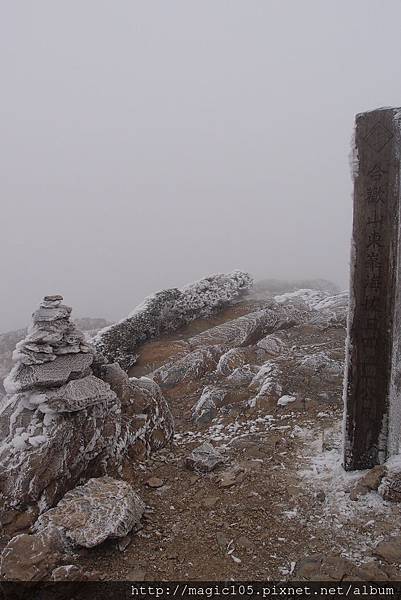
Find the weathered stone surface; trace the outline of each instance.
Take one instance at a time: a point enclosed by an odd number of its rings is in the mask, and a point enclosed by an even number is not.
[[[73,412],[85,409],[96,404],[113,402],[115,399],[115,395],[108,384],[93,375],[89,375],[83,378],[71,381],[65,385],[55,390],[50,390],[43,394],[46,399],[40,404],[41,408],[44,406],[52,411],[59,412]]]
[[[400,362],[401,354],[401,283],[397,274],[401,266],[400,224],[401,200],[400,178],[401,162],[401,108],[382,108],[357,115],[355,128],[354,209],[351,268],[350,308],[348,330],[346,377],[344,394],[346,410],[344,456],[344,466],[346,470],[365,469],[383,463],[388,457],[398,453],[401,424],[401,413],[399,400],[401,392]]]
[[[74,354],[69,355],[57,356],[53,361],[35,365],[28,365],[22,364],[16,365],[4,382],[5,388],[8,394],[31,390],[37,387],[41,389],[63,385],[72,379],[76,379],[84,376],[90,373],[90,367],[93,361],[93,355],[89,353]]]
[[[0,574],[2,579],[16,581],[40,581],[49,577],[54,568],[59,564],[62,559],[64,551],[64,541],[61,532],[56,528],[52,527],[48,527],[33,535],[21,534],[15,537],[10,541],[2,552],[0,566]]]
[[[94,341],[97,350],[104,355],[109,362],[118,362],[126,371],[136,362],[138,346],[145,341],[151,339],[164,332],[173,331],[195,319],[209,316],[222,308],[249,288],[252,284],[252,278],[246,273],[238,271],[227,274],[212,275],[185,287],[181,290],[174,288],[161,291],[149,297],[140,305],[125,319],[118,323],[99,332]]]
[[[41,515],[35,525],[36,530],[40,531],[50,526],[58,527],[70,542],[76,545],[89,548],[98,545],[109,538],[118,538],[126,536],[140,520],[146,506],[127,482],[113,479],[108,476],[96,479],[90,479],[86,484],[79,486],[67,493],[55,507]]]
[[[268,354],[272,356],[276,356],[282,353],[284,348],[284,344],[282,340],[278,337],[274,335],[270,334],[257,341],[257,346],[262,349]]]
[[[122,428],[119,402],[116,397],[112,406],[102,403],[77,412],[51,415],[25,409],[21,411],[18,401],[13,405],[10,417],[14,414],[14,421],[9,434],[0,446],[0,499],[6,506],[24,509],[39,504],[42,510],[53,505],[66,491],[75,485],[81,477],[103,475],[106,471],[114,472],[120,460]]]
[[[211,372],[215,370],[219,359],[224,350],[221,346],[202,347],[190,353],[172,363],[168,363],[153,373],[155,380],[164,388],[169,388],[184,382],[197,380],[204,376],[207,372]]]
[[[255,343],[267,334],[279,329],[289,326],[294,323],[291,318],[291,311],[282,309],[282,311],[277,305],[276,310],[268,308],[248,314],[220,325],[214,327],[189,339],[188,342],[191,348],[194,349],[205,346],[218,345],[230,347],[234,346],[236,347],[247,346]]]
[[[101,376],[106,381],[121,400],[122,406],[122,424],[129,454],[132,458],[143,457],[163,447],[172,440],[174,433],[174,422],[172,414],[159,386],[153,381],[147,377],[135,378],[129,378],[116,362],[115,364],[103,366]]]
[[[224,399],[226,392],[224,389],[213,386],[206,386],[203,390],[200,398],[196,404],[192,407],[192,419],[197,423],[206,423],[212,420],[216,415]]]
[[[209,442],[204,442],[202,445],[194,449],[186,459],[186,465],[191,469],[203,472],[209,472],[213,470],[218,466],[224,463],[224,459],[220,452],[218,452]]]
[[[387,562],[392,563],[401,563],[401,537],[394,537],[387,540],[380,542],[375,548],[373,553],[380,558]]]
[[[330,358],[326,352],[318,352],[307,356],[302,359],[299,364],[299,369],[304,372],[315,375],[320,375],[326,377],[335,377],[343,375],[344,367],[343,363]]]
[[[69,581],[97,581],[104,578],[100,573],[95,571],[91,572],[87,572],[83,570],[79,567],[71,564],[72,565],[63,565],[58,567],[52,571],[51,576],[51,580],[56,582]]]
[[[365,495],[371,491],[377,491],[383,478],[386,473],[386,467],[382,465],[376,465],[361,477],[354,486],[350,494],[350,498],[353,500],[357,500],[361,496]]]
[[[34,322],[25,339],[18,344],[18,351],[14,355],[17,364],[6,381],[7,396],[0,409],[0,509],[3,514],[15,510],[15,519],[8,524],[10,532],[21,519],[20,512],[28,510],[41,512],[55,503],[83,477],[104,475],[108,470],[113,473],[120,463],[127,439],[121,417],[121,403],[108,384],[92,375],[91,371],[94,355],[85,346],[85,351],[76,352],[75,344],[82,341],[83,336],[69,320],[70,309],[61,305],[53,308],[47,305],[62,300],[46,298],[43,302],[47,304],[34,314]],[[23,362],[28,355],[35,356],[39,364],[28,365]],[[53,336],[55,332],[59,335],[44,342],[42,334]],[[66,352],[61,356],[54,354],[61,350]],[[48,361],[47,355],[53,356],[55,360]],[[51,312],[55,320],[49,322]]]
[[[384,476],[378,489],[379,493],[383,498],[384,500],[392,502],[401,502],[401,462],[398,455],[393,458],[386,462],[384,469]]]

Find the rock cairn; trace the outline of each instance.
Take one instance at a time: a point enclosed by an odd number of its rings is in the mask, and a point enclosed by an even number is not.
[[[33,321],[26,338],[17,345],[13,358],[16,364],[5,381],[7,396],[0,412],[0,494],[3,522],[11,521],[22,511],[34,506],[33,516],[55,503],[83,477],[103,475],[119,464],[121,429],[121,402],[107,383],[94,375],[91,367],[95,358],[94,351],[86,341],[83,335],[70,320],[71,308],[62,304],[62,296],[45,296],[38,310],[33,313]]]
[[[23,530],[35,521],[38,515],[55,505],[65,493],[89,478],[120,474],[123,457],[128,455],[131,459],[142,457],[162,447],[171,440],[174,432],[173,417],[158,385],[147,378],[132,379],[116,364],[105,364],[75,325],[70,321],[71,308],[62,304],[62,296],[46,296],[33,316],[33,321],[24,340],[18,343],[13,358],[16,364],[4,382],[7,395],[0,408],[0,521],[11,532]]]

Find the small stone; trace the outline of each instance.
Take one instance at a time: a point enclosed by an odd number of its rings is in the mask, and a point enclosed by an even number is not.
[[[163,486],[165,482],[164,481],[164,480],[155,476],[153,476],[146,481],[146,485],[151,488],[159,488]]]
[[[126,550],[126,549],[130,544],[132,540],[133,539],[129,536],[126,536],[118,540],[118,548],[120,552],[122,552]]]
[[[203,472],[209,472],[213,470],[224,462],[222,455],[208,442],[204,442],[202,445],[194,449],[190,455],[186,459],[186,464],[188,468]]]
[[[323,490],[319,490],[316,494],[316,498],[319,502],[324,503],[326,498],[326,495],[324,491]]]
[[[386,467],[383,465],[377,465],[368,471],[360,478],[352,489],[350,495],[350,500],[358,500],[359,497],[365,495],[371,491],[378,490],[380,484],[382,480],[386,473]]]
[[[227,488],[239,483],[244,479],[245,475],[245,471],[237,466],[227,471],[222,472],[219,477],[219,486],[222,488]]]
[[[227,548],[228,544],[229,544],[230,540],[227,536],[227,535],[222,532],[217,532],[216,537],[217,542],[219,546],[223,548]]]
[[[237,539],[236,543],[238,546],[243,547],[249,549],[253,548],[253,543],[245,536],[241,536]]]
[[[374,552],[375,555],[389,563],[401,563],[401,537],[396,537],[394,538],[390,538],[389,540],[381,542],[375,547]]]
[[[146,571],[141,569],[133,569],[127,573],[126,578],[127,581],[136,582],[141,581],[145,581],[146,573]]]
[[[206,508],[212,508],[218,502],[219,498],[220,497],[213,496],[209,496],[203,499],[203,506]]]
[[[296,563],[295,572],[297,577],[301,579],[319,579],[321,576],[321,567],[323,559],[323,556],[319,555],[311,555],[313,556],[306,557],[302,559]]]

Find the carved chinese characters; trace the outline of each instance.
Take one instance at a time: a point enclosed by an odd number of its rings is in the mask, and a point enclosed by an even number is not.
[[[380,109],[356,115],[355,148],[358,166],[354,183],[354,215],[352,249],[350,304],[347,349],[347,364],[344,393],[345,401],[345,426],[344,467],[348,470],[369,468],[384,461],[389,455],[397,452],[401,417],[401,367],[396,358],[400,353],[401,336],[399,331],[400,313],[400,283],[399,279],[400,251],[399,235],[400,231],[400,109]]]

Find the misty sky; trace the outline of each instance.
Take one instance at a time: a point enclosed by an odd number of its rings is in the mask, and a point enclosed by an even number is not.
[[[347,287],[352,206],[349,156],[354,114],[383,105],[401,105],[401,3],[397,0],[140,0],[0,0],[0,97],[1,299],[0,332],[25,325],[44,293],[62,293],[76,316],[101,316],[111,319],[122,318],[146,295],[161,288],[179,286],[211,273],[241,268],[260,278],[325,277]]]

